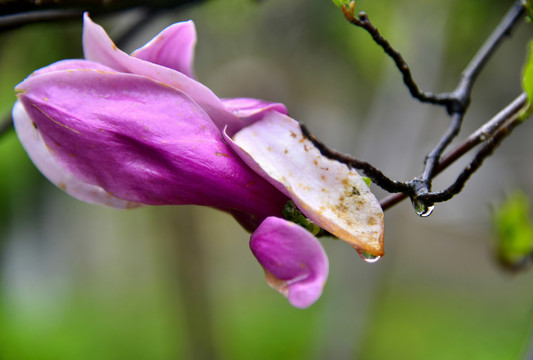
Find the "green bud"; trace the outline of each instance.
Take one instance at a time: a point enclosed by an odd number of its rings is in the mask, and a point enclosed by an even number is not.
[[[533,257],[533,225],[530,218],[529,209],[530,206],[528,197],[521,192],[516,192],[507,198],[503,204],[494,211],[492,218],[493,224],[496,234],[495,250],[497,257],[502,265],[511,270],[518,270],[530,264]]]
[[[520,115],[521,120],[524,120],[530,116],[533,112],[533,39],[529,44],[529,57],[524,67],[523,72],[522,83],[524,91],[527,93],[528,99],[528,103],[527,107]]]
[[[341,8],[343,5],[348,7],[351,1],[352,0],[332,0],[335,5]]]
[[[309,219],[299,210],[293,202],[289,200],[285,205],[283,210],[283,214],[286,220],[293,222],[301,226],[310,232],[314,235],[318,237],[330,235],[327,231],[324,230]]]

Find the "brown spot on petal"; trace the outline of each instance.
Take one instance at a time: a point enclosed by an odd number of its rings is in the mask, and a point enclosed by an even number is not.
[[[61,182],[57,184],[60,189],[64,191],[66,191],[66,184]]]
[[[220,156],[229,158],[230,156],[230,155],[223,153],[219,152],[215,152],[216,157],[217,156]]]
[[[292,131],[290,131],[290,135],[292,138],[296,138],[297,136],[297,134]]]

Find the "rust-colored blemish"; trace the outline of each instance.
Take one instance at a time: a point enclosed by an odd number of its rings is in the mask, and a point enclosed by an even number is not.
[[[57,184],[59,185],[58,186],[61,190],[66,191],[66,184],[62,182],[61,182]]]
[[[217,156],[220,156],[229,158],[230,156],[230,155],[223,153],[219,152],[215,152],[216,157]]]
[[[290,135],[292,138],[296,138],[297,136],[297,134],[292,131],[290,131]]]

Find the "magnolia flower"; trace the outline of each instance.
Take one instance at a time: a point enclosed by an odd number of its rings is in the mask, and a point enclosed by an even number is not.
[[[65,60],[36,71],[16,87],[18,99],[13,110],[14,123],[20,141],[34,163],[46,177],[67,193],[83,201],[120,208],[130,208],[146,205],[174,205],[193,204],[213,207],[232,214],[251,234],[250,248],[263,267],[269,284],[286,296],[293,306],[307,308],[319,298],[328,275],[328,258],[316,237],[305,228],[283,218],[283,208],[290,199],[310,221],[354,246],[357,250],[376,257],[383,255],[383,214],[375,198],[359,175],[342,164],[323,158],[310,141],[303,137],[297,122],[287,116],[284,105],[249,98],[220,99],[208,88],[194,79],[192,64],[196,39],[195,27],[191,21],[178,23],[165,29],[146,45],[129,55],[118,49],[102,28],[85,15],[83,35],[84,60]]]

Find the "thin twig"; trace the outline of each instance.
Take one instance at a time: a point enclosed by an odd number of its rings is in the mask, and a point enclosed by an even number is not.
[[[322,153],[330,156],[347,165],[361,170],[379,186],[390,192],[403,192],[403,199],[406,195],[427,207],[436,202],[451,198],[461,190],[468,179],[481,165],[484,159],[489,156],[514,127],[510,125],[498,128],[488,142],[477,154],[470,165],[465,168],[456,181],[448,189],[438,192],[431,192],[433,178],[437,174],[442,154],[452,141],[460,132],[464,117],[470,103],[473,85],[479,74],[502,41],[527,13],[526,7],[521,0],[517,0],[469,63],[463,72],[455,90],[449,93],[433,93],[420,90],[413,78],[409,67],[401,54],[395,49],[390,44],[370,21],[367,14],[362,12],[355,16],[355,2],[353,1],[347,6],[343,4],[342,8],[345,18],[354,25],[363,28],[371,35],[373,39],[393,61],[402,75],[404,83],[413,97],[422,102],[444,106],[451,117],[451,122],[448,128],[437,144],[424,159],[425,168],[421,176],[404,183],[395,181],[384,176],[381,171],[365,173],[365,169],[375,169],[365,162],[358,161],[349,156],[329,149],[313,137],[312,141],[320,148]],[[391,191],[379,184],[383,184],[397,191]],[[395,198],[401,198],[398,193]],[[371,175],[377,176],[376,180]],[[386,201],[385,205],[390,206]]]
[[[322,155],[330,159],[338,161],[351,168],[359,170],[374,183],[390,193],[411,193],[411,187],[405,183],[392,180],[383,174],[382,171],[365,161],[357,160],[351,156],[329,148],[325,145],[312,134],[310,132],[305,125],[300,124],[300,127],[304,136],[312,142]]]
[[[522,120],[516,117],[497,130],[493,137],[488,139],[486,143],[475,156],[468,166],[466,166],[452,185],[443,191],[429,193],[421,197],[421,200],[425,203],[432,203],[448,201],[462,190],[468,180],[481,166],[486,158],[490,156],[506,137],[509,136],[514,128],[523,122]]]
[[[365,29],[371,36],[375,43],[379,45],[387,55],[391,58],[402,75],[404,83],[407,87],[412,96],[422,102],[446,106],[449,107],[454,100],[453,96],[447,93],[439,94],[420,90],[417,84],[414,80],[410,69],[407,63],[399,51],[393,48],[387,40],[383,37],[379,31],[370,21],[368,15],[364,12],[360,12],[357,17],[353,15],[353,10],[350,14],[346,7],[343,7],[344,13],[348,21],[354,25]]]
[[[422,181],[427,184],[427,190],[431,190],[431,182],[435,172],[435,169],[444,150],[459,133],[462,125],[463,119],[471,100],[471,94],[473,86],[479,74],[504,38],[509,35],[512,30],[527,12],[521,1],[516,1],[496,28],[474,56],[463,72],[457,88],[451,93],[453,100],[448,108],[448,112],[452,118],[449,128],[431,152],[426,156],[425,165],[425,169],[422,177]]]
[[[59,21],[71,19],[80,19],[83,12],[88,11],[93,15],[107,14],[133,8],[158,9],[166,9],[194,3],[202,2],[206,0],[105,0],[52,0],[26,1],[8,0],[6,1],[0,1],[0,31],[5,31],[14,29],[29,24],[40,22],[46,22]]]
[[[510,121],[520,122],[516,117],[527,104],[527,95],[523,93],[507,106],[482,126],[474,132],[465,140],[442,158],[435,170],[435,176],[443,171],[460,158],[478,145],[486,141],[490,138],[495,135],[498,130],[506,123]],[[400,193],[387,196],[380,201],[381,206],[383,210],[387,210],[398,203],[407,198],[407,194]]]

